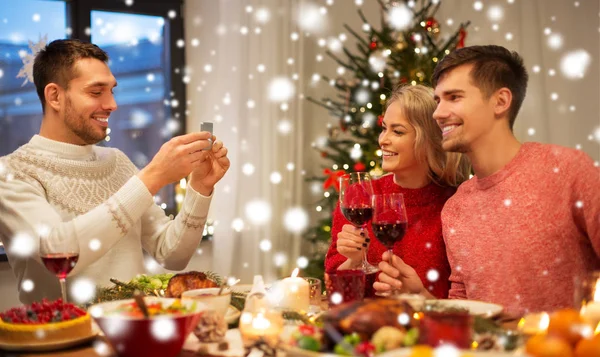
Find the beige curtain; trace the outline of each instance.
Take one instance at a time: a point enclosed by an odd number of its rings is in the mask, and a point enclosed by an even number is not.
[[[232,167],[215,191],[209,218],[215,219],[215,230],[212,248],[212,269],[221,274],[234,275],[249,283],[254,274],[262,274],[271,279],[278,274],[289,274],[295,265],[300,242],[299,236],[284,229],[283,214],[290,208],[302,205],[302,175],[304,123],[297,97],[302,91],[302,80],[294,81],[295,95],[283,103],[270,101],[269,96],[269,85],[274,78],[280,76],[291,78],[294,73],[303,78],[301,51],[304,40],[290,41],[290,35],[294,30],[293,18],[297,1],[262,0],[195,0],[186,2],[185,11],[186,55],[190,80],[187,89],[189,103],[188,130],[198,130],[201,121],[215,122],[215,135],[227,145]],[[283,135],[278,128],[282,121],[291,123],[292,131]],[[263,8],[269,11],[269,20],[261,24],[257,12]],[[260,222],[265,206],[272,213],[265,223]],[[271,242],[271,249],[265,252],[259,248],[262,241],[264,246]],[[271,176],[281,175],[281,182],[272,183]],[[274,266],[274,257],[279,253],[280,265]],[[295,58],[294,65],[287,64],[287,58]],[[281,264],[282,254],[287,260],[288,264]],[[295,167],[288,169],[287,163],[294,163]]]

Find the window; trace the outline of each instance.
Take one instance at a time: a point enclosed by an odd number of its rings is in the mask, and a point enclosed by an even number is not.
[[[24,79],[16,77],[23,65],[21,57],[30,50],[28,41],[37,42],[40,38],[40,34],[47,34],[49,39],[64,38],[67,25],[66,8],[65,3],[61,2],[40,0],[11,0],[11,6],[4,6],[0,20],[0,156],[7,155],[20,146],[28,142],[32,135],[38,132],[41,123],[42,115],[41,105],[33,85],[29,84],[22,86]]]
[[[107,52],[111,59],[109,65],[119,84],[115,91],[115,96],[119,109],[111,115],[109,123],[110,133],[103,145],[116,147],[125,152],[138,168],[144,167],[153,157],[162,144],[173,136],[185,133],[185,86],[182,80],[184,64],[184,49],[177,46],[178,39],[183,39],[183,19],[179,16],[168,16],[170,12],[178,14],[182,4],[182,0],[137,0],[133,1],[113,0],[96,1],[92,0],[8,0],[11,6],[4,6],[0,21],[0,156],[5,156],[27,142],[38,131],[42,118],[42,109],[33,84],[22,85],[24,79],[16,77],[23,64],[21,58],[24,51],[30,52],[28,41],[37,42],[41,36],[47,35],[49,41],[67,37],[76,38],[97,44]],[[157,199],[169,213],[175,213],[175,195],[173,186],[168,186],[159,192]]]

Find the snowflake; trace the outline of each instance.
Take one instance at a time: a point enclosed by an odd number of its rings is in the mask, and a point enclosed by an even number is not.
[[[434,282],[438,280],[439,278],[439,273],[438,271],[434,269],[430,269],[427,273],[427,279],[432,282]]]
[[[96,340],[93,345],[93,350],[94,348],[95,353],[101,356],[108,356],[112,353],[111,352],[108,345],[104,342],[99,340]]]
[[[8,250],[12,254],[19,257],[29,257],[37,251],[38,245],[34,238],[30,235],[26,233],[19,233],[13,238]]]
[[[92,239],[91,241],[90,239],[89,246],[90,250],[95,251],[96,251],[101,248],[101,244],[100,240],[96,239]]]
[[[407,313],[403,312],[398,317],[398,322],[402,325],[408,325],[410,321],[410,317]]]
[[[22,281],[21,286],[22,290],[26,292],[31,292],[34,288],[34,284],[32,280],[28,279]]]
[[[343,301],[343,296],[338,292],[334,292],[331,297],[331,303],[336,304],[336,305],[342,303]]]
[[[287,230],[292,233],[299,233],[303,231],[307,227],[308,223],[308,216],[307,211],[301,208],[297,207],[295,208],[291,208],[285,213],[284,218],[284,225]]]
[[[264,252],[266,252],[270,251],[272,247],[272,243],[271,241],[267,239],[262,239],[259,244],[259,248]]]
[[[461,355],[459,349],[452,345],[444,344],[437,347],[434,352],[434,357],[458,357]]]
[[[89,302],[95,297],[96,289],[95,283],[91,280],[86,278],[80,278],[71,284],[71,294],[76,302],[82,304]]]
[[[303,269],[307,267],[309,262],[308,258],[304,257],[305,256],[301,256],[297,259],[296,263],[299,268]]]
[[[166,341],[171,340],[177,337],[177,327],[172,318],[157,318],[152,322],[151,329],[151,333],[154,338],[159,341]]]
[[[233,230],[237,232],[241,232],[244,228],[244,221],[240,218],[235,218],[232,222],[231,226]]]
[[[39,41],[36,44],[29,40],[29,48],[33,51],[29,54],[25,54],[22,59],[24,65],[21,69],[17,75],[17,78],[25,78],[25,79],[22,85],[23,87],[27,82],[34,83],[33,72],[33,66],[35,58],[39,51],[40,51],[46,47],[48,35],[43,36],[45,37],[40,37]]]

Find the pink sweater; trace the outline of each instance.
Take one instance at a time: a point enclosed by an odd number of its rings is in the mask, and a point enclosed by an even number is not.
[[[526,142],[512,161],[499,171],[483,179],[475,177],[461,185],[456,194],[448,200],[442,212],[443,233],[451,269],[449,297],[486,301],[503,305],[508,313],[519,314],[531,311],[549,311],[562,307],[572,307],[574,303],[574,278],[596,269],[600,269],[600,171],[583,152],[559,146]]]

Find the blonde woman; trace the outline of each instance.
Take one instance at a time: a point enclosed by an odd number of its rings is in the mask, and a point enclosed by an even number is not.
[[[399,86],[392,93],[387,105],[379,138],[379,144],[382,151],[382,168],[387,174],[373,181],[374,194],[403,193],[409,222],[407,233],[403,239],[395,244],[392,251],[413,268],[425,287],[436,297],[443,298],[448,296],[450,268],[447,259],[442,233],[440,214],[446,200],[454,194],[458,185],[468,178],[469,166],[461,154],[444,152],[441,146],[442,132],[433,119],[433,113],[436,108],[432,90],[422,85],[414,86]],[[361,265],[363,250],[367,249],[368,262],[378,264],[382,259],[382,255],[387,249],[375,239],[370,225],[366,230],[355,227],[345,219],[338,206],[334,211],[332,229],[332,240],[325,262],[326,271],[341,269],[359,269]]]

